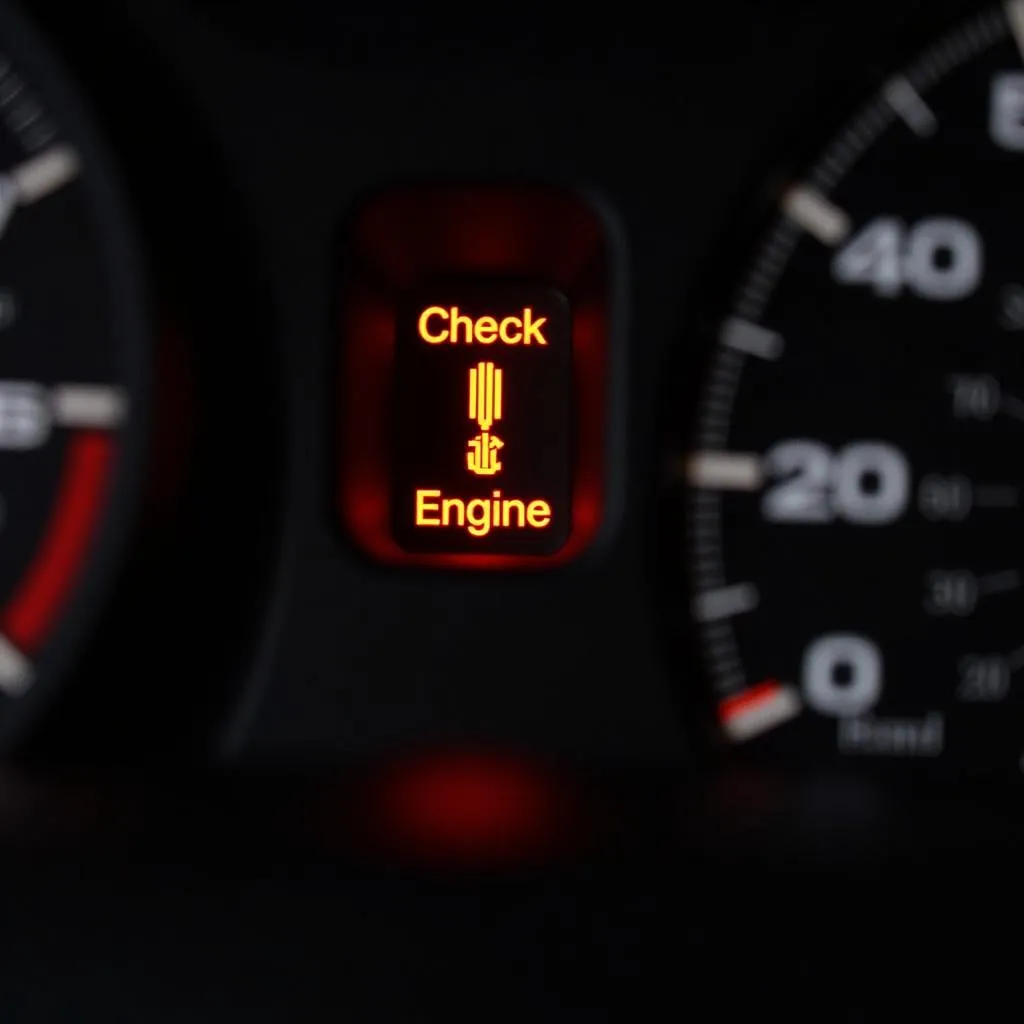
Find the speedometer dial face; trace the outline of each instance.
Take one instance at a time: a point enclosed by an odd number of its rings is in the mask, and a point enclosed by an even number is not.
[[[137,453],[144,338],[135,261],[102,155],[68,83],[39,40],[4,8],[0,8],[0,741],[12,736],[44,697],[50,683],[70,667],[75,646],[95,610],[123,528],[127,493]]]
[[[729,741],[784,758],[953,766],[958,772],[1020,771],[1024,752],[1024,246],[1024,2],[1015,1],[977,15],[891,79],[780,201],[779,214],[720,325],[692,449],[681,464],[688,482],[692,604],[712,678],[718,726]]]

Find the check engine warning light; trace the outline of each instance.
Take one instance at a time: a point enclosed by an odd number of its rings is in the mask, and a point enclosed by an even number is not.
[[[385,565],[480,572],[557,569],[596,551],[613,533],[622,506],[625,361],[621,299],[625,288],[620,226],[601,199],[553,183],[433,183],[392,185],[364,195],[344,226],[339,248],[336,501],[341,527],[360,552]]]
[[[445,302],[435,293],[411,306],[399,327],[396,354],[392,523],[395,537],[406,551],[431,553],[552,554],[567,540],[571,515],[572,332],[570,312],[565,298],[553,289],[491,286],[448,289]]]

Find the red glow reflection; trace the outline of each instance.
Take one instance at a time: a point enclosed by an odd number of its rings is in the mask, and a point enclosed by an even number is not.
[[[402,857],[430,860],[504,862],[548,856],[562,848],[571,834],[571,805],[564,783],[555,774],[522,759],[492,754],[457,752],[418,757],[390,766],[369,788],[368,819],[374,838]]]

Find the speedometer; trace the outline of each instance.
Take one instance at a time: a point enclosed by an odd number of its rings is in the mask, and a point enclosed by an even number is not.
[[[72,663],[72,655],[96,611],[126,527],[125,513],[139,463],[141,398],[146,344],[138,263],[107,162],[73,87],[43,43],[5,5],[0,6],[0,741],[15,735]]]
[[[1024,249],[1024,1],[1016,0],[974,16],[893,77],[840,132],[809,171],[780,194],[778,215],[719,322],[694,437],[674,463],[687,491],[691,605],[712,683],[718,730],[729,741],[782,760],[899,761],[956,767],[957,772],[1020,771],[1024,752]]]

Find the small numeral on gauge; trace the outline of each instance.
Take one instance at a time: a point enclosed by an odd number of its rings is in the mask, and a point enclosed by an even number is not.
[[[989,131],[992,139],[1000,148],[1013,152],[1024,152],[1024,72],[1002,72],[993,77],[990,89],[989,118]]]
[[[959,680],[956,691],[956,696],[959,701],[972,703],[1001,701],[1008,695],[1011,682],[1011,668],[1006,658],[998,656],[967,655],[961,659],[958,666],[959,672]]]
[[[0,449],[23,450],[35,449],[45,444],[49,437],[52,424],[51,416],[48,409],[46,392],[40,385],[20,382],[0,382]]]
[[[939,522],[945,521],[960,522],[969,516],[974,503],[973,486],[970,480],[962,476],[946,476],[931,474],[922,479],[918,491],[918,504],[921,514],[928,520]]]
[[[927,613],[933,616],[952,616],[963,617],[972,614],[976,608],[979,594],[978,580],[974,574],[968,571],[954,571],[936,570],[927,575],[925,585],[924,607]]]
[[[1000,384],[994,377],[987,375],[974,376],[957,374],[948,378],[948,386],[953,398],[953,414],[955,418],[985,421],[993,419],[1001,410],[1002,396]]]

